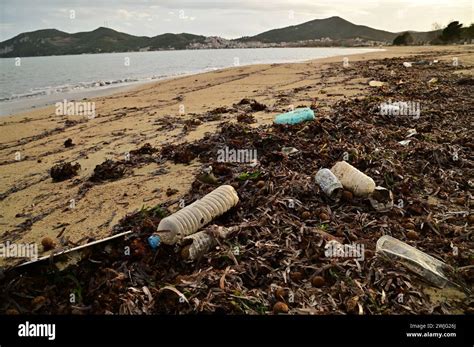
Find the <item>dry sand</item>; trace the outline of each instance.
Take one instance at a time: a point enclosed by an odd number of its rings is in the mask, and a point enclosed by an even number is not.
[[[235,114],[223,114],[221,120],[205,122],[190,132],[182,133],[183,124],[160,128],[168,118],[190,119],[219,107],[228,107],[244,98],[251,98],[270,106],[271,112],[258,112],[254,114],[259,124],[270,123],[275,115],[291,106],[310,105],[316,101],[318,107],[329,107],[339,99],[366,96],[369,80],[343,75],[336,78],[325,77],[325,71],[330,68],[328,63],[342,62],[341,56],[298,63],[245,66],[178,78],[146,85],[130,91],[88,100],[96,103],[96,116],[93,120],[83,116],[57,116],[53,106],[0,119],[0,242],[11,241],[19,243],[40,242],[45,235],[52,237],[61,249],[61,243],[69,239],[70,244],[83,244],[89,238],[99,239],[110,235],[113,226],[125,215],[145,206],[154,206],[170,199],[176,201],[188,190],[199,168],[199,164],[175,165],[169,162],[148,164],[134,171],[132,175],[119,180],[96,184],[83,195],[79,194],[79,187],[92,173],[96,165],[108,159],[123,159],[126,153],[148,143],[157,148],[165,144],[196,140],[213,131],[224,121],[235,121]],[[442,62],[457,56],[462,63],[474,64],[473,57],[466,52],[470,46],[389,48],[385,51],[348,56],[351,62],[404,56],[437,51]],[[62,182],[52,182],[48,169],[60,161],[77,162],[82,166],[78,176]],[[177,193],[169,198],[166,194],[167,188],[179,189]],[[65,127],[66,120],[81,120],[77,125]],[[75,147],[65,148],[63,142],[70,137]],[[185,106],[186,115],[179,115],[180,104]],[[17,152],[21,154],[21,160],[14,160]],[[69,208],[74,198],[75,208]],[[40,255],[45,255],[39,245]],[[307,90],[303,88],[308,86],[314,87]],[[296,94],[294,88],[301,88]]]

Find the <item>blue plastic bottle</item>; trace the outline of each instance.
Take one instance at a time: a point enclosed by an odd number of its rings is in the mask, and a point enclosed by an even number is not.
[[[304,121],[314,120],[315,116],[313,110],[307,107],[303,108],[299,108],[289,112],[277,115],[274,120],[274,123],[279,124],[291,124],[291,125],[300,123]]]

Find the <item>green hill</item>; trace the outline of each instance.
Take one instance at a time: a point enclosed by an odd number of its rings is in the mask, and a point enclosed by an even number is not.
[[[237,40],[242,42],[257,41],[268,43],[290,42],[319,39],[328,37],[333,40],[342,40],[359,38],[367,40],[391,42],[399,34],[386,31],[374,29],[366,26],[354,24],[339,17],[336,16],[325,19],[317,19],[297,25],[268,31],[251,37],[244,37]],[[416,41],[424,41],[430,36],[430,32],[411,32]]]
[[[117,52],[138,51],[142,49],[160,50],[161,49],[184,49],[189,44],[193,42],[203,42],[205,37],[185,33],[181,34],[163,34],[151,38],[142,36],[139,37],[116,31],[108,28],[101,27],[90,32],[82,32],[71,34],[53,29],[48,29],[19,34],[13,38],[0,43],[0,57],[18,57],[75,54]]]
[[[134,36],[107,28],[100,27],[95,30],[88,32],[82,32],[71,34],[53,29],[40,30],[21,34],[0,43],[0,57],[18,57],[93,53],[124,52],[144,50],[156,50],[185,49],[192,43],[204,43],[207,37],[185,33],[177,34],[167,33],[152,37]],[[264,43],[297,42],[325,38],[336,40],[360,39],[387,42],[391,43],[398,34],[351,23],[339,17],[332,17],[325,19],[319,19],[293,26],[272,30],[250,37],[244,37],[232,41],[236,43],[241,43],[257,41]],[[411,32],[415,42],[426,42],[432,40],[439,32]]]

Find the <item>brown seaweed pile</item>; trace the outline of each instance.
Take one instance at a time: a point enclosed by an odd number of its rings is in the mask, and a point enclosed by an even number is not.
[[[50,174],[54,182],[58,182],[66,180],[76,176],[81,167],[79,163],[74,164],[67,162],[63,163],[60,163],[53,166],[50,170]]]
[[[230,184],[237,190],[241,203],[213,222],[223,226],[241,226],[240,231],[195,262],[184,261],[180,255],[180,247],[160,246],[155,253],[148,246],[147,239],[156,229],[160,220],[169,213],[169,205],[145,208],[123,219],[112,232],[135,231],[130,237],[88,249],[81,261],[61,273],[47,263],[7,272],[1,282],[0,311],[8,313],[77,314],[192,314],[196,313],[259,314],[285,313],[296,314],[427,314],[472,313],[474,309],[472,290],[474,270],[473,213],[474,166],[472,126],[473,86],[453,71],[460,68],[447,63],[416,65],[410,69],[404,68],[400,59],[353,63],[357,75],[385,82],[382,87],[371,89],[370,96],[337,102],[332,109],[318,111],[316,121],[290,126],[263,126],[252,128],[243,122],[223,124],[221,130],[194,143],[166,146],[158,153],[146,153],[180,163],[187,163],[197,159],[206,167],[211,166],[219,184]],[[425,290],[429,285],[402,266],[375,253],[376,240],[386,233],[450,264],[456,271],[459,288],[466,295],[436,300]],[[317,170],[344,159],[373,178],[375,182],[393,191],[395,206],[391,211],[381,213],[374,210],[368,201],[345,192],[341,201],[335,202],[326,197],[313,179]],[[364,259],[331,258],[325,254],[325,245],[332,240],[365,246]],[[225,148],[257,150],[258,162],[217,162],[218,150]],[[380,105],[389,101],[416,102],[422,107],[419,115],[389,115],[380,113]],[[186,206],[215,188],[197,179],[183,198]],[[346,73],[341,66],[334,64],[325,74],[334,76]],[[299,150],[290,155],[281,150],[286,146]],[[425,60],[432,57],[425,55],[410,59]],[[71,303],[71,293],[76,301]]]

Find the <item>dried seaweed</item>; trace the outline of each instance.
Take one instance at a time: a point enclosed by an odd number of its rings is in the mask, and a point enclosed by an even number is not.
[[[161,246],[154,254],[146,241],[175,201],[131,214],[114,227],[114,233],[132,229],[135,235],[131,238],[92,248],[78,264],[61,273],[48,266],[35,266],[28,269],[9,271],[1,281],[1,312],[20,312],[92,314],[179,314],[202,313],[249,314],[423,314],[472,313],[473,258],[472,207],[474,160],[472,153],[472,83],[464,82],[455,72],[457,68],[446,63],[417,65],[406,70],[402,59],[394,58],[380,61],[354,62],[352,71],[335,64],[325,71],[325,77],[347,74],[385,82],[383,87],[370,89],[368,97],[339,101],[329,109],[319,110],[316,121],[292,126],[263,126],[252,128],[243,123],[224,123],[219,131],[194,143],[164,146],[159,155],[169,160],[188,163],[196,158],[205,166],[211,166],[220,184],[230,184],[238,191],[240,204],[213,222],[223,227],[237,227],[250,222],[250,227],[242,228],[232,237],[224,240],[195,262],[182,260],[180,247]],[[427,284],[398,264],[375,253],[376,239],[385,234],[391,235],[445,262],[455,268],[466,297],[434,301],[425,291]],[[394,197],[394,207],[385,213],[374,210],[368,201],[344,192],[340,201],[329,200],[315,182],[314,176],[321,167],[331,167],[335,162],[343,159],[373,178],[376,183],[391,190]],[[217,151],[225,146],[232,148],[255,148],[258,153],[258,164],[216,162]],[[378,107],[389,100],[421,102],[422,109],[420,117],[381,115]],[[327,245],[334,241],[364,246],[364,259],[329,257],[325,251]],[[214,189],[197,178],[183,199],[188,205]],[[413,127],[417,132],[406,147],[399,144]],[[284,147],[294,147],[299,151],[289,157],[280,150]],[[77,293],[78,302],[72,306],[66,293]],[[432,56],[425,55],[410,58],[416,61],[429,60]],[[241,179],[247,174],[259,172],[255,179]],[[234,107],[247,107],[251,102],[244,101]],[[127,246],[131,248],[130,255],[123,253]],[[437,83],[426,83],[436,77]]]

